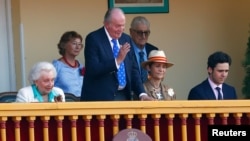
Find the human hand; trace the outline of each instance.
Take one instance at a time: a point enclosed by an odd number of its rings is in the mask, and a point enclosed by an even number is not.
[[[55,102],[62,102],[62,95],[57,95],[59,96],[55,96],[54,99]]]
[[[117,62],[119,65],[122,61],[123,63],[123,61],[125,58],[127,54],[130,50],[130,46],[131,47],[129,43],[127,41],[125,44],[120,46],[119,54],[118,54],[117,58]]]
[[[155,99],[151,97],[150,97],[147,95],[142,95],[141,97],[140,95],[140,100],[143,101],[154,101]]]

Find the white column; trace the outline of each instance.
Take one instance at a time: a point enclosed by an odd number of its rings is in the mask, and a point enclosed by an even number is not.
[[[12,31],[11,14],[11,1],[9,0],[0,0],[0,92],[9,91],[16,91],[16,82],[15,69],[14,60],[13,41]]]

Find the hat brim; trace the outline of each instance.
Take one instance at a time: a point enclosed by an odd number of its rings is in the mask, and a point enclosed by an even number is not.
[[[166,66],[166,68],[172,67],[174,64],[170,62],[160,61],[154,61],[150,60],[152,61],[149,60],[141,63],[142,68],[146,69],[147,65],[150,63],[164,63]]]

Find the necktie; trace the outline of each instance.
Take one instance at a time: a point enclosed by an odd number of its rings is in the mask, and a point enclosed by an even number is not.
[[[222,100],[222,95],[220,91],[222,89],[219,87],[214,88],[217,90],[218,94],[218,100]]]
[[[124,87],[126,85],[126,81],[125,70],[124,62],[123,61],[120,65],[120,66],[117,72],[118,79],[119,85],[120,86]],[[113,45],[113,53],[115,58],[117,58],[119,52],[119,48],[117,42],[117,40],[115,39],[110,40],[112,41]]]
[[[145,82],[147,79],[147,71],[141,67],[140,68],[141,72],[141,76],[142,82]],[[145,61],[144,58],[144,53],[145,52],[141,51],[139,53],[139,60],[140,64]]]

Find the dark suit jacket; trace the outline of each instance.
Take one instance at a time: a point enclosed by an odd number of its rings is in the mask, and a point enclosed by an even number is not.
[[[147,43],[145,44],[145,48],[147,55],[147,59],[149,55],[149,53],[153,50],[158,50],[158,48],[149,43]],[[136,60],[138,65],[139,64],[141,64],[137,61],[139,60]],[[137,53],[135,51],[134,49],[134,53]],[[134,45],[133,48],[136,48]],[[139,68],[141,67],[140,65]]]
[[[146,51],[147,55],[148,58],[150,52],[153,50],[158,50],[158,48],[153,45],[149,43],[146,43],[145,46]]]
[[[188,97],[188,100],[216,100],[215,94],[214,93],[208,81],[208,78],[201,83],[196,86],[190,90]],[[237,97],[236,93],[235,88],[227,84],[223,83],[222,88],[223,95],[223,99],[237,99]]]
[[[147,55],[147,59],[149,55],[149,53],[153,50],[158,50],[158,48],[153,45],[149,43],[147,43],[145,44],[145,48]],[[138,95],[133,95],[133,99],[135,100],[139,100],[139,99]],[[137,64],[140,64],[137,59],[136,58]],[[141,66],[138,66],[139,69]],[[137,48],[135,46],[132,47]],[[135,51],[134,52],[135,54]],[[142,82],[142,79],[141,80]]]
[[[149,53],[153,50],[158,50],[158,48],[153,45],[149,43],[147,43],[145,44],[145,48],[147,55],[147,59],[149,55]],[[140,64],[137,59],[136,58],[137,64]],[[133,46],[133,48],[136,48],[136,46]],[[135,51],[134,49],[134,53],[137,53]],[[138,66],[139,68],[142,66]]]
[[[85,48],[84,52],[85,60],[85,64],[86,70],[83,83],[81,98],[82,101],[103,101],[114,100],[114,95],[118,88],[117,69],[114,58],[112,49],[110,43],[103,27],[99,29],[90,33],[86,36],[85,43]],[[131,98],[131,91],[138,95],[141,93],[145,92],[143,85],[141,81],[138,67],[136,63],[136,59],[134,55],[132,48],[128,53],[124,61],[125,66],[126,76],[127,83],[125,88],[127,99],[130,100]],[[131,44],[131,39],[129,35],[123,33],[119,39],[119,44],[123,44],[127,42]]]

